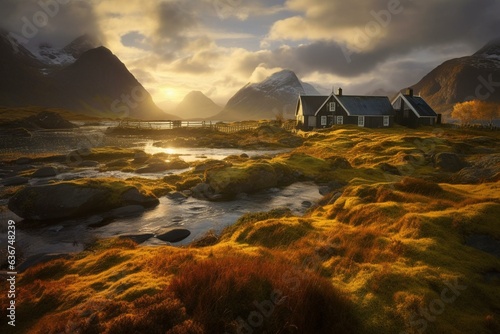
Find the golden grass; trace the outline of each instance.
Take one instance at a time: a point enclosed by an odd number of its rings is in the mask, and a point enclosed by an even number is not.
[[[407,156],[422,156],[441,151],[453,151],[454,145],[482,136],[498,144],[499,133],[462,132],[458,130],[403,130],[399,128],[375,130],[348,127],[303,134],[306,144],[291,153],[273,158],[270,164],[281,164],[316,181],[343,181],[346,186],[336,195],[330,194],[304,217],[296,217],[286,210],[249,214],[208,241],[185,248],[159,247],[138,247],[129,241],[111,240],[101,241],[71,259],[57,260],[30,269],[19,277],[19,318],[28,320],[17,332],[59,333],[65,330],[85,332],[122,333],[142,332],[181,333],[236,333],[239,317],[246,320],[253,308],[253,301],[262,302],[276,289],[289,292],[286,307],[276,309],[255,332],[265,329],[270,333],[296,333],[288,324],[294,324],[300,333],[331,333],[334,328],[338,332],[375,333],[419,333],[425,329],[425,333],[498,333],[500,313],[499,287],[500,259],[489,253],[467,246],[464,239],[471,234],[489,235],[500,240],[500,181],[466,186],[439,181],[444,174],[437,174],[428,161],[407,160]],[[150,189],[175,188],[183,189],[200,181],[199,174],[186,173],[182,176],[172,176],[160,181],[161,185],[145,184]],[[424,313],[437,305],[450,284],[460,287],[454,301],[443,303],[444,309],[427,321]],[[380,162],[387,162],[408,173],[389,176],[377,167]],[[328,157],[345,157],[354,168],[332,167]],[[234,160],[236,170],[250,167],[252,162]],[[467,157],[471,162],[481,156],[473,154]],[[135,184],[142,183],[141,178],[127,181]],[[283,272],[293,273],[283,280]],[[290,291],[290,286],[297,286],[297,291]],[[334,318],[340,312],[342,319]]]

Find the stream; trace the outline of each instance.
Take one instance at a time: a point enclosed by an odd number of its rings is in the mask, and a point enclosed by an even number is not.
[[[36,255],[58,253],[72,253],[81,251],[89,244],[97,239],[129,235],[162,233],[175,228],[187,229],[192,233],[188,238],[172,245],[185,245],[203,236],[210,230],[219,233],[226,227],[234,223],[245,213],[268,211],[275,208],[287,207],[296,215],[303,215],[310,206],[321,198],[317,185],[311,182],[294,183],[286,188],[275,188],[255,194],[240,196],[235,200],[228,202],[210,202],[196,199],[191,197],[181,201],[162,197],[158,206],[144,212],[138,216],[116,219],[102,223],[102,217],[96,216],[60,222],[54,225],[40,225],[33,227],[23,223],[21,219],[7,209],[7,200],[0,201],[5,211],[0,211],[0,246],[3,247],[7,232],[6,223],[10,218],[16,221],[16,250],[24,259]],[[116,146],[141,149],[150,154],[162,153],[173,154],[188,162],[209,159],[223,159],[228,156],[246,154],[250,157],[266,155],[273,156],[290,150],[254,150],[199,148],[162,148],[154,145],[155,141],[138,138],[115,138],[101,135],[106,127],[88,127],[67,131],[37,132],[30,138],[16,138],[16,142],[3,141],[0,145],[0,153],[51,153],[66,154],[85,145],[89,138],[99,138],[92,143],[92,147]],[[138,174],[116,171],[100,173],[97,168],[84,168],[60,173],[53,179],[66,180],[84,178],[113,177],[125,179]],[[166,173],[141,174],[142,178],[161,179]],[[142,245],[165,245],[166,243],[153,237]],[[30,179],[30,185],[44,184],[51,179]],[[186,170],[170,171],[177,174]]]

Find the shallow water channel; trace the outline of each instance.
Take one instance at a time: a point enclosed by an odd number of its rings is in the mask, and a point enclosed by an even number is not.
[[[151,233],[155,234],[167,231],[174,228],[181,228],[191,230],[191,235],[186,239],[173,245],[184,245],[202,236],[209,230],[213,230],[217,233],[226,227],[232,224],[245,213],[253,212],[268,211],[274,208],[285,207],[291,209],[294,214],[301,215],[308,209],[310,205],[321,198],[317,185],[311,182],[297,183],[281,189],[276,188],[256,194],[251,194],[229,202],[211,202],[190,198],[183,201],[173,200],[166,197],[162,197],[158,206],[137,216],[115,219],[102,226],[95,223],[100,221],[98,216],[91,217],[84,219],[67,221],[48,226],[28,227],[22,224],[18,224],[16,244],[25,257],[47,253],[69,253],[81,251],[89,243],[98,238],[102,238]],[[142,245],[165,245],[166,243],[153,237]]]
[[[127,235],[162,233],[175,228],[187,229],[192,233],[188,238],[173,245],[185,245],[202,236],[210,230],[217,232],[232,224],[245,213],[267,211],[280,207],[286,207],[296,214],[301,215],[315,202],[321,198],[317,185],[310,182],[294,184],[285,188],[275,188],[255,194],[240,196],[235,200],[228,202],[210,202],[191,198],[181,201],[162,197],[158,206],[145,212],[138,216],[116,219],[102,223],[102,217],[96,216],[78,220],[66,221],[44,226],[30,227],[8,210],[1,213],[2,220],[13,219],[17,221],[16,246],[24,258],[47,253],[71,253],[83,250],[85,245],[97,239]],[[97,136],[102,140],[94,142],[95,146],[115,146],[142,149],[148,154],[165,153],[178,156],[188,162],[207,159],[223,159],[227,156],[245,154],[251,157],[266,155],[271,156],[288,151],[196,148],[162,148],[154,145],[154,141],[136,138],[117,138]],[[66,154],[80,147],[89,134],[101,133],[105,127],[90,127],[71,131],[47,132],[35,133],[32,137],[13,143],[0,145],[0,153],[14,152],[21,154],[30,152]],[[137,174],[117,171],[101,173],[95,167],[76,170],[69,170],[58,175],[55,179],[62,180],[83,178],[112,177],[122,178],[137,177]],[[153,237],[143,245],[164,245],[165,242]],[[165,173],[139,175],[146,178],[161,179]],[[32,179],[29,183],[33,185],[47,183],[46,179]],[[0,231],[0,240],[7,240],[3,227]],[[5,199],[0,205],[7,205]],[[185,171],[171,171],[177,173]]]

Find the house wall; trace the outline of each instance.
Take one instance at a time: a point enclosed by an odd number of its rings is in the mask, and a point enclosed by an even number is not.
[[[316,126],[318,128],[322,128],[326,126],[321,124],[321,116],[325,116],[329,117],[328,122],[332,121],[334,126],[336,123],[336,116],[343,116],[343,124],[358,125],[358,116],[349,116],[345,110],[337,103],[335,112],[330,112],[328,104],[323,107],[318,114]],[[378,128],[383,127],[383,116],[365,116],[365,123],[364,127],[371,128]],[[394,117],[390,115],[389,122],[389,127],[394,126]],[[333,125],[327,125],[326,127],[332,126]],[[333,119],[331,118],[333,113]]]
[[[393,106],[396,111],[396,117],[395,122],[401,125],[412,128],[416,128],[420,126],[432,126],[438,124],[438,117],[418,117],[408,105],[403,101],[400,96],[393,104]]]

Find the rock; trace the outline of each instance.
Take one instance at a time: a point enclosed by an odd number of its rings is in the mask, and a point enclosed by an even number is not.
[[[457,154],[448,152],[443,152],[436,155],[434,159],[434,163],[435,167],[447,172],[457,172],[467,166],[467,165]]]
[[[47,254],[42,254],[34,255],[29,257],[16,267],[17,272],[21,273],[22,272],[23,272],[29,268],[39,264],[48,262],[53,260],[60,259],[66,259],[70,257],[70,255],[68,254],[51,253]]]
[[[213,169],[205,172],[206,183],[209,185],[214,194],[222,195],[227,198],[232,198],[241,193],[250,193],[292,183],[294,180],[293,171],[286,166],[281,164],[261,163],[255,163],[251,165],[243,167],[234,167]]]
[[[29,178],[17,176],[14,176],[0,181],[0,185],[1,184],[5,186],[17,186],[26,184],[29,182]]]
[[[186,200],[187,196],[182,192],[174,191],[172,191],[167,194],[166,193],[166,197],[172,200],[178,201],[182,201]]]
[[[226,161],[212,160],[208,160],[196,165],[194,168],[194,172],[197,173],[201,173],[211,169],[218,168],[231,167],[232,165],[231,163]]]
[[[159,173],[164,172],[169,169],[167,163],[163,162],[157,162],[148,165],[145,167],[140,168],[135,171],[135,173],[141,174],[150,173]]]
[[[109,215],[114,218],[123,218],[127,217],[138,216],[142,214],[145,210],[146,209],[142,206],[138,205],[128,205],[130,206],[125,206],[120,208],[114,209],[109,212]]]
[[[383,171],[390,174],[395,175],[401,175],[401,174],[398,168],[394,166],[387,163],[380,163],[378,167]]]
[[[351,169],[352,167],[348,160],[346,158],[339,156],[332,156],[325,159],[325,161],[327,161],[332,168],[345,169]]]
[[[184,229],[176,229],[169,231],[160,235],[158,235],[155,237],[163,241],[173,243],[179,242],[187,238],[192,233],[188,230]]]
[[[472,247],[500,258],[500,240],[496,240],[496,239],[489,235],[471,235],[466,238],[466,245]]]
[[[28,138],[32,137],[32,135],[30,131],[23,127],[17,127],[19,128],[14,128],[10,129],[6,128],[2,128],[1,134],[0,136],[16,137],[23,138]]]
[[[331,192],[331,188],[327,186],[322,186],[320,187],[319,188],[319,193],[323,196],[324,196],[330,193]]]
[[[244,153],[240,155],[240,158],[248,159],[249,157],[249,155],[245,153]]]
[[[22,157],[18,159],[14,162],[18,165],[23,165],[30,164],[34,161],[32,159],[24,157]]]
[[[138,244],[141,244],[153,237],[154,237],[154,234],[150,233],[152,234],[145,234],[129,235],[125,235],[119,236],[119,239],[129,239]]]
[[[86,160],[81,162],[76,166],[79,167],[83,167],[81,168],[90,167],[97,167],[99,164],[100,163],[96,161]]]
[[[146,162],[150,157],[149,155],[142,151],[139,151],[135,153],[133,163],[137,164],[141,164]]]
[[[276,187],[278,185],[277,178],[274,168],[269,164],[261,164],[257,163],[247,168],[238,167],[232,168],[227,168],[208,171],[206,175],[207,182],[216,193],[231,195],[236,195],[240,193],[249,193],[268,188]]]
[[[66,120],[58,114],[54,112],[44,111],[36,115],[29,117],[19,122],[24,126],[29,129],[40,129],[38,128],[47,129],[68,129],[77,128],[78,126]]]
[[[121,199],[124,204],[131,205],[140,205],[146,208],[153,207],[159,204],[159,200],[152,195],[146,195],[142,193],[136,188],[131,188],[122,194]]]
[[[141,205],[144,207],[152,206],[159,203],[158,199],[152,195],[141,194],[138,189],[124,183],[114,182],[112,187],[105,183],[101,184],[91,179],[87,184],[64,183],[60,183],[38,186],[29,186],[17,192],[9,201],[8,206],[10,210],[19,216],[28,220],[53,220],[55,221],[63,219],[83,217],[108,211],[128,205]]]
[[[57,176],[57,170],[53,167],[42,167],[32,174],[32,177],[35,178],[40,178],[53,177]]]
[[[213,194],[213,191],[207,183],[198,183],[197,185],[192,188],[191,187],[192,195],[193,197],[199,199],[206,199],[210,198]]]
[[[306,208],[310,208],[312,206],[312,202],[308,201],[304,201],[301,203],[302,207]]]
[[[48,231],[52,232],[57,233],[63,229],[64,227],[61,225],[55,225],[57,226],[53,226],[48,229]]]
[[[173,170],[186,169],[190,167],[189,163],[185,162],[184,160],[178,159],[174,159],[167,163],[168,164],[168,168],[169,170]]]
[[[491,155],[484,156],[475,161],[471,167],[466,167],[459,171],[454,179],[455,182],[469,184],[475,184],[485,182],[494,182],[498,180],[500,175],[500,154],[489,154]]]

